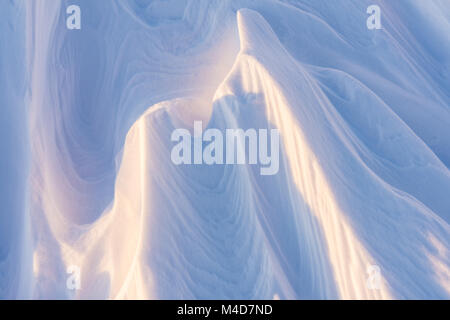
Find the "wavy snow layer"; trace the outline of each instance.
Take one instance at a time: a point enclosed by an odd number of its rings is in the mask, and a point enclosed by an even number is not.
[[[376,1],[381,8],[383,29],[368,31],[366,9],[374,1],[262,0],[126,0],[76,0],[82,11],[82,30],[66,30],[66,1],[48,0],[0,2],[0,162],[0,197],[4,208],[0,212],[0,298],[221,299],[450,299],[450,40],[450,3],[443,1]],[[170,159],[173,129],[190,128],[199,119],[209,128],[278,128],[281,137],[280,170],[275,176],[261,176],[256,165],[174,165]],[[67,288],[67,267],[81,267],[81,290]],[[370,286],[370,266],[377,266],[381,272],[377,289]]]

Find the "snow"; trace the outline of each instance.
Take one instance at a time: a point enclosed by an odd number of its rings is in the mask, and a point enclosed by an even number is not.
[[[356,1],[296,0],[114,0],[89,1],[19,0],[0,2],[0,260],[0,299],[450,299],[450,52],[450,2],[441,0]],[[172,132],[179,127],[193,131],[194,121],[202,121],[205,128],[280,130],[280,166],[278,174],[262,176],[258,165],[176,165],[171,162]],[[82,17],[81,31],[66,29],[66,6],[80,5]],[[382,30],[368,30],[366,8],[374,3],[381,7]],[[81,269],[81,287],[74,291],[66,285],[72,265]],[[379,284],[369,285],[371,265],[380,268]]]

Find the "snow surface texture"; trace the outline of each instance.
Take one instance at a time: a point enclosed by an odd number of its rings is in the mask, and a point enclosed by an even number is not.
[[[450,0],[394,0],[283,0],[95,0],[1,0],[0,11],[0,298],[47,298],[256,299],[450,299]],[[175,165],[170,160],[172,130],[190,126],[198,119],[211,128],[279,128],[281,141],[280,170],[276,176],[260,176],[258,167],[247,165]],[[82,30],[66,29],[66,8],[75,3],[82,9]],[[374,3],[381,7],[382,30],[368,30],[366,8]],[[81,267],[81,289],[75,291],[67,287],[68,266]],[[370,265],[379,265],[382,279],[377,290],[367,285]]]

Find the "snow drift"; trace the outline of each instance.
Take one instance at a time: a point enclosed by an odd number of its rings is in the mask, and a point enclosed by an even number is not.
[[[82,8],[82,30],[65,29],[66,1],[43,0],[19,1],[0,3],[0,148],[0,195],[3,205],[0,215],[0,298],[160,299],[450,299],[450,93],[449,89],[450,43],[448,36],[450,4],[443,1],[376,1],[381,8],[383,29],[367,30],[366,9],[373,1],[262,0],[174,1],[117,0],[113,1],[74,1]],[[209,128],[278,129],[280,133],[280,170],[275,176],[260,176],[258,167],[247,165],[174,165],[170,160],[171,134],[175,128],[191,129],[195,120]],[[66,287],[71,265],[81,269],[81,287],[77,291]],[[375,289],[369,285],[371,265],[380,269],[379,283]]]

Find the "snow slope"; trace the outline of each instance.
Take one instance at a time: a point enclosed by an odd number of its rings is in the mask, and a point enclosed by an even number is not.
[[[102,0],[92,1],[19,0],[0,3],[0,179],[0,298],[129,299],[450,299],[450,38],[450,3],[446,1],[400,0],[396,1],[258,0]],[[279,129],[281,138],[280,169],[277,175],[261,176],[258,165],[174,165],[170,159],[172,130],[191,127],[198,119],[208,128]],[[82,9],[82,30],[67,30],[65,7],[76,2]],[[382,9],[382,30],[367,30],[367,7],[375,3]],[[71,290],[66,284],[69,266],[81,267],[81,290]],[[376,265],[381,270],[379,287],[372,289],[367,267]]]

